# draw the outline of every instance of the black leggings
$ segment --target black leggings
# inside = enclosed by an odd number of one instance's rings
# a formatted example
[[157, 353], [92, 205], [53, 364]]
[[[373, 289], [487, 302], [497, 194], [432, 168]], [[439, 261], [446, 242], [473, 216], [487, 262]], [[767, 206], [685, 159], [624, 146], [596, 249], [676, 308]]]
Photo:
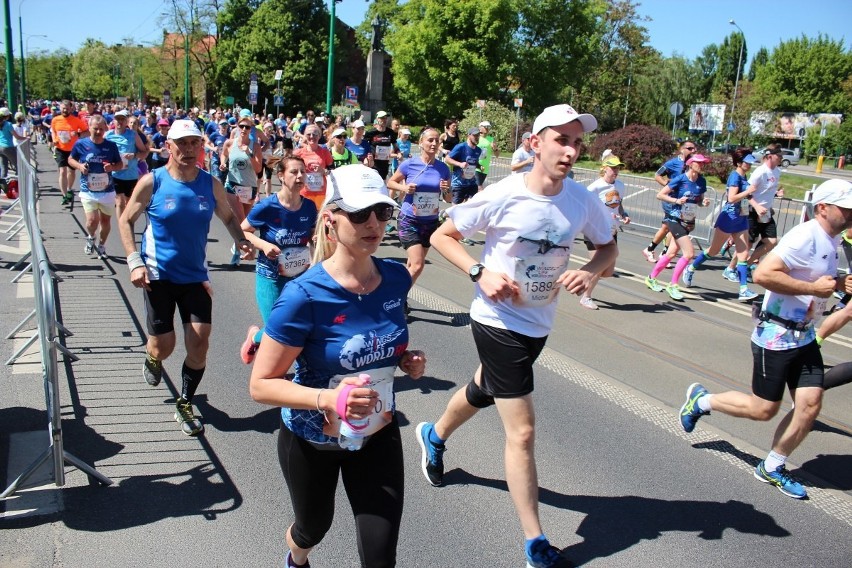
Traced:
[[852, 362], [847, 362], [845, 363], [839, 364], [826, 371], [824, 377], [824, 387], [826, 390], [847, 384], [852, 382]]
[[404, 499], [404, 475], [402, 445], [398, 423], [395, 416], [391, 423], [371, 437], [360, 451], [334, 450], [321, 450], [294, 434], [282, 422], [278, 440], [278, 452], [281, 469], [288, 487], [295, 515], [290, 537], [300, 548], [311, 548], [321, 541], [331, 526], [335, 509], [334, 502], [338, 478], [341, 473], [345, 489], [355, 517], [358, 549], [362, 568], [382, 568], [395, 566], [397, 545]]

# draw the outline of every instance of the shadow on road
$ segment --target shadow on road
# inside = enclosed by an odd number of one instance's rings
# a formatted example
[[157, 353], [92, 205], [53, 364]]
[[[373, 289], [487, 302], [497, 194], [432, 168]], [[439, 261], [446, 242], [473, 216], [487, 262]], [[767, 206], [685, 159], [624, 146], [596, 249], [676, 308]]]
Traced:
[[[756, 509], [753, 505], [733, 500], [725, 502], [656, 499], [629, 495], [617, 496], [568, 495], [541, 488], [539, 498], [542, 504], [587, 514], [575, 532], [584, 540], [567, 548], [562, 552], [578, 566], [600, 558], [604, 558], [628, 549], [644, 540], [653, 540], [670, 531], [698, 533], [698, 537], [707, 540], [720, 540], [727, 529], [749, 534], [779, 538], [791, 536], [789, 532], [778, 524], [772, 516]], [[508, 491], [506, 481], [479, 477], [460, 469], [453, 469], [445, 475], [445, 485], [472, 484]]]

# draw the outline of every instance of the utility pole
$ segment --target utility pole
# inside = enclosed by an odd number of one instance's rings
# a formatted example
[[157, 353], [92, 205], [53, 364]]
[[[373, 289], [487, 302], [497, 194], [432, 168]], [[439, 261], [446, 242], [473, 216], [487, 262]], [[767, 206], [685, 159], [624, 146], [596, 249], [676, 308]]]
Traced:
[[11, 109], [15, 107], [14, 93], [13, 44], [12, 33], [10, 19], [10, 9], [9, 0], [4, 0], [4, 5], [5, 27], [4, 32], [6, 51], [6, 91], [7, 107]]

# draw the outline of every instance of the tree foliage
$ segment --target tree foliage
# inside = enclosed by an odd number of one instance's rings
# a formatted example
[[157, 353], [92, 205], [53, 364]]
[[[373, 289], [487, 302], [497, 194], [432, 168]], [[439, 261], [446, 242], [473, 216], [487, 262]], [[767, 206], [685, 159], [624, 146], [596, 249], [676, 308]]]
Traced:
[[75, 54], [72, 60], [72, 89], [74, 96], [80, 99], [90, 97], [101, 99], [111, 99], [116, 93], [119, 70], [117, 52], [108, 48], [103, 42], [89, 38]]
[[443, 0], [410, 0], [397, 12], [385, 38], [385, 45], [393, 57], [391, 69], [395, 86], [400, 97], [428, 121], [434, 121], [443, 117], [458, 115], [477, 98], [495, 98], [505, 86], [511, 63], [514, 59], [510, 38], [516, 27], [517, 17], [511, 0], [468, 0], [464, 2], [447, 2]]
[[846, 50], [842, 41], [835, 41], [823, 35], [811, 40], [804, 35], [797, 39], [781, 42], [772, 52], [766, 64], [757, 69], [755, 79], [755, 96], [765, 110], [817, 113], [831, 113], [844, 112], [849, 106], [849, 101], [842, 88], [842, 83], [852, 75], [852, 53]]

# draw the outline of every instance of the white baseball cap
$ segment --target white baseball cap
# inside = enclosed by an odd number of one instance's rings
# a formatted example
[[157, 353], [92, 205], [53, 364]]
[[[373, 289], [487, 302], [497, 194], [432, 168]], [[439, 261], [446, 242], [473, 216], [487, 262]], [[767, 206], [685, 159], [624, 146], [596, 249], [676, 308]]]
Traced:
[[175, 140], [189, 136], [194, 136], [201, 137], [202, 135], [196, 124], [190, 120], [175, 120], [172, 124], [168, 134], [167, 138]]
[[359, 211], [381, 203], [397, 207], [397, 203], [389, 197], [388, 191], [383, 179], [377, 171], [362, 164], [351, 164], [336, 168], [328, 174], [327, 192], [323, 207], [333, 204], [347, 212]]
[[333, 131], [331, 137], [335, 137], [346, 134], [346, 130], [342, 128], [338, 128]]
[[491, 128], [491, 124], [490, 122], [486, 120], [479, 123], [479, 125], [480, 127]]
[[538, 134], [545, 128], [559, 126], [578, 120], [580, 121], [584, 132], [589, 132], [596, 129], [598, 124], [594, 116], [587, 114], [579, 114], [572, 106], [565, 104], [561, 104], [545, 108], [537, 117], [534, 122], [533, 129], [533, 133]]
[[351, 125], [353, 129], [361, 128], [365, 127], [365, 123], [361, 120], [359, 119], [354, 121]]
[[382, 118], [388, 116], [388, 113], [382, 110], [383, 111], [378, 111], [376, 114], [376, 119]]
[[852, 209], [852, 182], [838, 179], [832, 179], [822, 183], [815, 191], [812, 197], [812, 202], [815, 204], [819, 203], [832, 204], [845, 209]]

